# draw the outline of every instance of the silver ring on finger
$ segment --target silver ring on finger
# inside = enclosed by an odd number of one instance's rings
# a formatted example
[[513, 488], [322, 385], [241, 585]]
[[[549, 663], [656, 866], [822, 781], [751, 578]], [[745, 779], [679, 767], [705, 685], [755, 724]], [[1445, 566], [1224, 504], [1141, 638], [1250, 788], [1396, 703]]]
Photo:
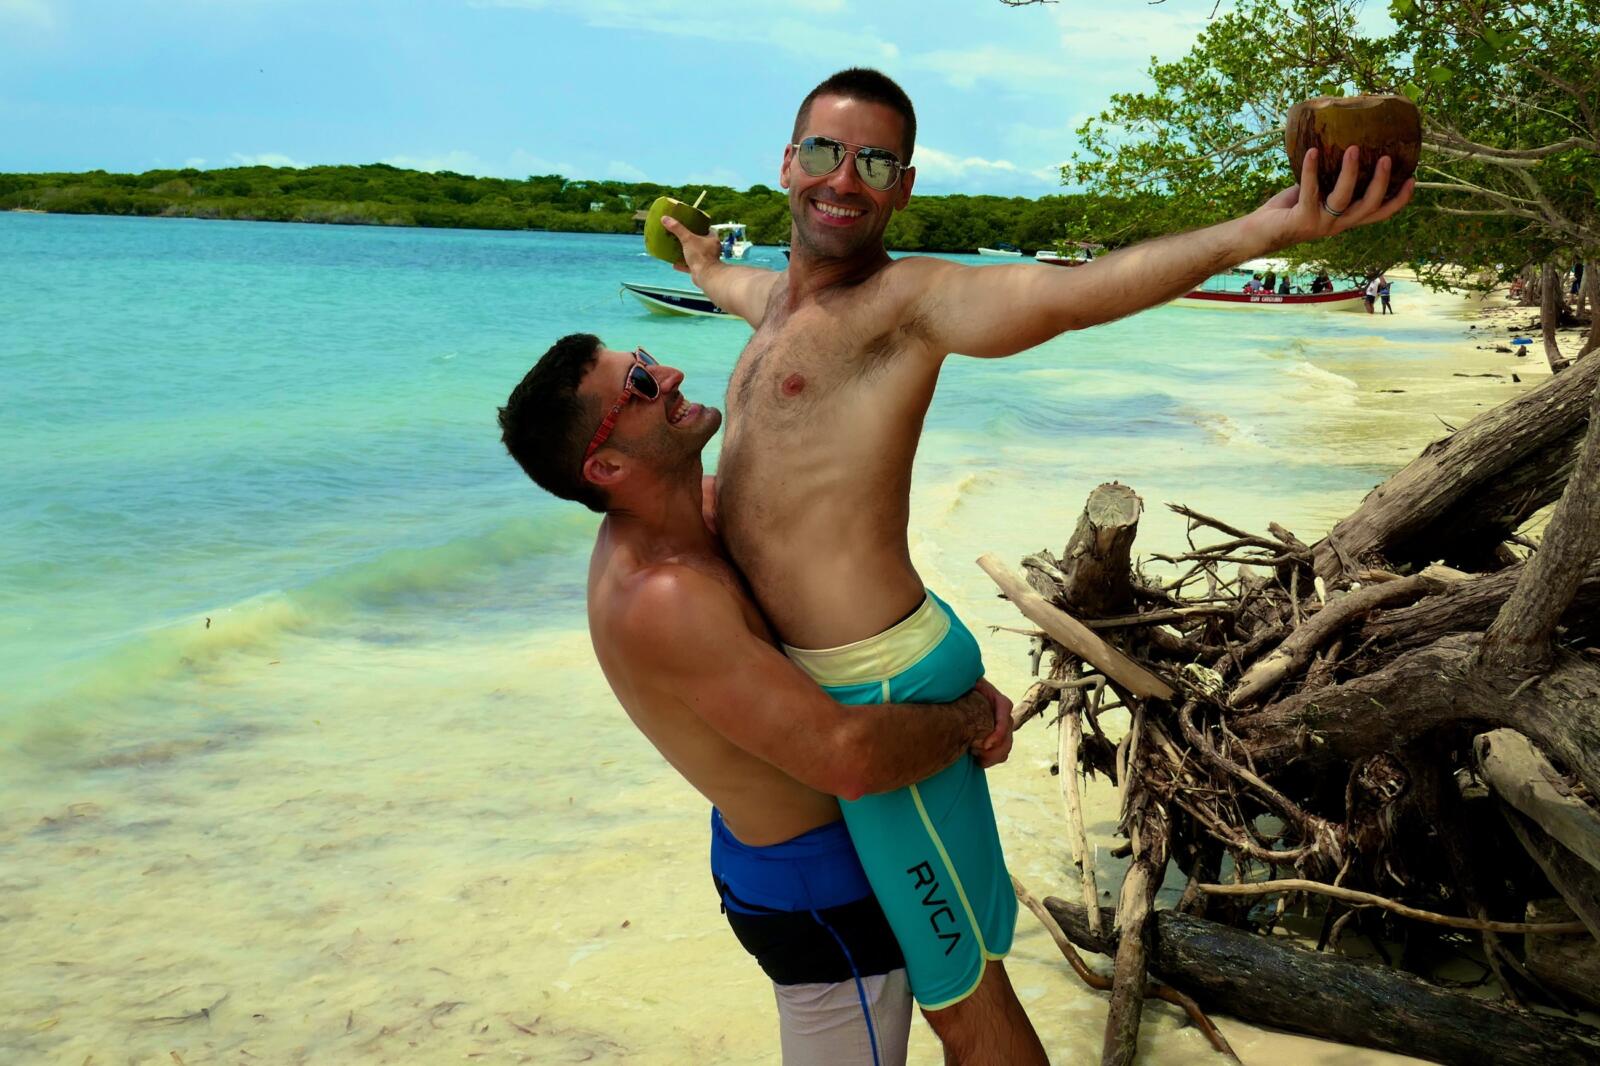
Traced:
[[1344, 210], [1339, 210], [1332, 208], [1328, 201], [1324, 199], [1321, 205], [1323, 210], [1327, 212], [1331, 216], [1337, 218], [1343, 215]]

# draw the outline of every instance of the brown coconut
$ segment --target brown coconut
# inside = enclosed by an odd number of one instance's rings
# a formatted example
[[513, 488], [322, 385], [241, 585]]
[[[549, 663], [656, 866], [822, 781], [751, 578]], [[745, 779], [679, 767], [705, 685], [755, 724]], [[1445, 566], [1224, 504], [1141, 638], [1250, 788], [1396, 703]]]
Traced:
[[1392, 164], [1387, 194], [1392, 196], [1402, 182], [1415, 173], [1421, 148], [1421, 118], [1416, 105], [1406, 97], [1390, 95], [1342, 97], [1318, 97], [1295, 104], [1287, 114], [1285, 129], [1286, 150], [1297, 178], [1308, 149], [1319, 148], [1317, 164], [1321, 195], [1327, 197], [1337, 180], [1346, 148], [1353, 144], [1360, 148], [1359, 174], [1353, 197], [1358, 198], [1364, 194], [1381, 156], [1390, 155]]

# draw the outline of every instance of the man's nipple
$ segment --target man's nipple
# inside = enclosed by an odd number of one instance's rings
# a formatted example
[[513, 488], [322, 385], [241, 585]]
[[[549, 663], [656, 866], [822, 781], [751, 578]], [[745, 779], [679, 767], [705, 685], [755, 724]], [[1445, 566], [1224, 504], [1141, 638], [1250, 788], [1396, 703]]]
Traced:
[[804, 376], [798, 372], [788, 376], [783, 382], [781, 388], [783, 394], [790, 397], [797, 396], [804, 390], [806, 382]]

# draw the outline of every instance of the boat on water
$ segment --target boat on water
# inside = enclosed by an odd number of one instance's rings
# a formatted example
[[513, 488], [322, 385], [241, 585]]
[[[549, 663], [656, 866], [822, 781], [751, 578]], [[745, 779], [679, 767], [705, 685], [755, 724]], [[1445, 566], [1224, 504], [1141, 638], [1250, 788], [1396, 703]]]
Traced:
[[1088, 241], [1057, 241], [1053, 248], [1039, 250], [1034, 254], [1035, 261], [1049, 265], [1072, 267], [1081, 265], [1092, 260], [1096, 252], [1104, 251], [1104, 245]]
[[675, 316], [731, 318], [735, 317], [718, 306], [701, 290], [622, 282], [622, 289], [635, 297], [652, 313]]
[[1018, 258], [1022, 257], [1022, 251], [1014, 245], [1006, 242], [1000, 242], [994, 247], [981, 247], [977, 249], [979, 256], [997, 257]]
[[747, 239], [744, 223], [726, 222], [710, 226], [710, 233], [716, 236], [723, 249], [722, 255], [723, 259], [744, 260], [754, 244]]
[[1194, 290], [1172, 301], [1172, 305], [1218, 309], [1330, 310], [1365, 311], [1364, 289], [1360, 288], [1316, 293], [1294, 293], [1286, 294], [1263, 292], [1249, 293], [1202, 288]]
[[[1365, 284], [1353, 279], [1343, 282], [1349, 287], [1341, 289], [1324, 274], [1307, 284], [1306, 276], [1292, 273], [1292, 264], [1283, 259], [1261, 258], [1248, 261], [1210, 278], [1200, 287], [1172, 301], [1173, 305], [1219, 309], [1334, 310], [1365, 311]], [[1290, 292], [1283, 291], [1285, 278], [1289, 283]]]

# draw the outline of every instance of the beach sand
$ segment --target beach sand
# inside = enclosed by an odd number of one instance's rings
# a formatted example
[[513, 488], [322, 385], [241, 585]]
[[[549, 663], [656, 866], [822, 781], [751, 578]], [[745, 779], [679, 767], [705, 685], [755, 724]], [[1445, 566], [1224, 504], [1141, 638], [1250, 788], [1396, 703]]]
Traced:
[[[264, 656], [219, 658], [184, 677], [183, 699], [104, 724], [95, 753], [7, 791], [0, 841], [9, 860], [0, 871], [0, 1063], [379, 1063], [502, 1062], [777, 1063], [772, 990], [722, 922], [706, 868], [708, 808], [626, 723], [604, 684], [582, 629], [544, 630], [514, 640], [355, 632], [339, 640], [287, 634]], [[1017, 696], [1029, 681], [1025, 640], [988, 628], [1020, 622], [972, 562], [989, 549], [1008, 559], [1065, 541], [1089, 488], [1116, 477], [1134, 486], [1148, 504], [1137, 551], [1169, 550], [1182, 541], [1182, 521], [1159, 505], [1176, 499], [1252, 529], [1277, 519], [1309, 541], [1354, 505], [1364, 490], [1277, 492], [1270, 484], [1196, 485], [1182, 455], [1128, 441], [1100, 453], [1062, 456], [1041, 448], [1032, 468], [1002, 471], [952, 460], [913, 497], [913, 554], [919, 568], [978, 633], [994, 681]], [[1282, 364], [1282, 403], [1296, 405], [1293, 431], [1273, 448], [1330, 452], [1379, 480], [1443, 431], [1541, 380], [1544, 360], [1476, 349], [1463, 299], [1410, 293], [1401, 314], [1437, 316], [1459, 326], [1460, 340], [1423, 347], [1380, 337], [1298, 350]], [[1012, 759], [989, 776], [1010, 864], [1035, 894], [1077, 898], [1062, 831], [1053, 732], [1036, 723], [1020, 731]], [[1009, 971], [1056, 1062], [1075, 1063], [1098, 1055], [1107, 997], [1081, 987], [1032, 916], [1023, 911]], [[1413, 1060], [1278, 1034], [1226, 1018], [1217, 1019], [1246, 1063], [1352, 1066]], [[1141, 1061], [1165, 1065], [1207, 1060], [1207, 1044], [1172, 1007], [1146, 1006]], [[1110, 896], [1125, 864], [1110, 857], [1117, 796], [1100, 781], [1086, 795], [1099, 884]], [[1258, 449], [1248, 416], [1197, 410], [1196, 422], [1217, 446]], [[916, 1024], [911, 1061], [940, 1061], [931, 1033]], [[217, 706], [258, 708], [250, 715], [212, 713]]]

